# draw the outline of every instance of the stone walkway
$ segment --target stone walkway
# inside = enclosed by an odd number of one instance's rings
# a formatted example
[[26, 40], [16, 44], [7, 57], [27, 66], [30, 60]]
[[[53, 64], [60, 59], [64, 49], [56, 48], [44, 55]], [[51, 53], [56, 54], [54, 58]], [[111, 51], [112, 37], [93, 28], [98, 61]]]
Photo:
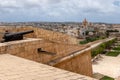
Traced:
[[120, 55], [118, 55], [117, 58], [120, 58]]
[[104, 56], [102, 54], [103, 59], [102, 57], [101, 59], [97, 61], [97, 64], [93, 64], [93, 72], [96, 73], [100, 73], [114, 78], [118, 78], [120, 75], [120, 57], [116, 57]]
[[43, 64], [28, 60], [14, 56], [13, 56], [9, 54], [4, 54], [0, 55], [0, 80], [95, 80], [95, 79], [85, 76], [78, 74], [63, 70], [49, 66]]

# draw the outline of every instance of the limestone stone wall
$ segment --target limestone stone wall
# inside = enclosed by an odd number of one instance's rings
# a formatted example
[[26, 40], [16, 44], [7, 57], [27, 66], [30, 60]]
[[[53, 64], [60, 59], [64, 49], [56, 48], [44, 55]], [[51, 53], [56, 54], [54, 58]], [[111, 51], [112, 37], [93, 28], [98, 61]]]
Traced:
[[[49, 55], [44, 53], [38, 53], [38, 48], [43, 48], [52, 44], [48, 43], [46, 43], [42, 40], [33, 40], [29, 39], [31, 40], [23, 40], [10, 42], [2, 43], [0, 45], [1, 45], [0, 48], [0, 52], [1, 54], [6, 53], [10, 54], [24, 58], [35, 61], [43, 63], [45, 63], [50, 60], [54, 57], [53, 55]], [[51, 50], [52, 52], [52, 49]]]
[[[3, 43], [0, 43], [0, 52], [1, 54], [6, 53], [14, 55], [20, 57], [31, 60], [46, 64], [54, 60], [65, 57], [66, 56], [76, 52], [77, 51], [82, 50], [86, 48], [85, 46], [69, 45], [64, 44], [56, 43], [51, 42], [40, 39], [24, 39], [26, 40], [15, 41]], [[71, 66], [73, 70], [71, 70], [72, 71], [78, 73], [90, 76], [91, 70], [88, 69], [91, 69], [91, 65], [89, 65], [90, 60], [91, 62], [90, 57], [92, 55], [88, 55], [91, 53], [87, 52], [81, 55], [70, 60], [65, 62], [64, 61], [61, 63], [57, 65], [54, 66], [62, 69], [64, 69], [65, 69], [70, 71], [70, 67]], [[43, 48], [41, 49], [48, 52], [38, 52], [38, 48]], [[54, 54], [48, 54], [50, 53], [56, 53]], [[85, 69], [87, 71], [84, 71]], [[63, 67], [64, 65], [64, 68]], [[84, 70], [83, 69], [84, 67]], [[80, 71], [77, 71], [78, 70]]]
[[[43, 38], [43, 39], [55, 42], [67, 44], [77, 44], [77, 39], [71, 36], [61, 33], [52, 31], [39, 28], [35, 27], [27, 26], [17, 27], [7, 26], [9, 27], [1, 26], [0, 27], [0, 32], [5, 32], [5, 30], [8, 30], [10, 32], [17, 32], [29, 30], [34, 30], [34, 33], [25, 35], [25, 37], [36, 38]], [[2, 37], [2, 35], [0, 35], [0, 40]]]
[[91, 56], [91, 51], [89, 50], [87, 51], [86, 51], [79, 55], [72, 58], [70, 58], [66, 60], [62, 61], [59, 63], [54, 65], [54, 67], [56, 67], [67, 70], [73, 72], [88, 76], [91, 76], [91, 78], [93, 73], [92, 69]]
[[[74, 52], [85, 48], [85, 46], [81, 46], [80, 48], [80, 46], [72, 45], [68, 45], [64, 44], [56, 43], [51, 42], [40, 39], [24, 39], [26, 40], [14, 41], [10, 42], [0, 43], [1, 47], [0, 45], [0, 51], [1, 49], [0, 53], [7, 53], [15, 55], [20, 57], [24, 57], [25, 58], [34, 60], [39, 62], [46, 63], [52, 60], [63, 57], [70, 54]], [[46, 53], [44, 52], [38, 52], [38, 48], [40, 48], [44, 51], [46, 51]], [[54, 54], [51, 54], [52, 53]]]
[[[11, 32], [17, 32], [29, 30], [34, 30], [34, 32], [35, 33], [26, 35], [24, 36], [29, 38], [31, 39], [26, 39], [26, 38], [23, 40], [14, 41], [2, 43], [0, 43], [0, 52], [1, 54], [6, 53], [10, 54], [24, 58], [35, 61], [42, 63], [47, 64], [52, 61], [59, 59], [74, 53], [78, 51], [82, 50], [86, 48], [86, 46], [83, 46], [75, 45], [77, 39], [73, 37], [69, 36], [65, 34], [60, 33], [51, 31], [38, 28], [30, 27], [6, 27], [2, 26], [4, 27], [0, 27], [0, 32], [5, 32], [3, 31], [7, 30]], [[73, 58], [66, 61], [66, 60], [56, 65], [53, 66], [59, 68], [64, 69], [78, 73], [86, 75], [91, 76], [92, 72], [91, 63], [90, 61], [91, 57], [90, 52], [86, 52], [78, 56]], [[38, 51], [38, 47], [40, 49], [47, 52], [42, 52]], [[32, 38], [36, 38], [37, 39], [32, 39]], [[71, 69], [70, 67], [71, 65]], [[54, 54], [51, 54], [52, 53]]]
[[36, 28], [35, 27], [37, 37], [40, 38], [44, 38], [44, 39], [56, 42], [60, 43], [71, 44], [76, 44], [77, 43], [77, 39], [68, 35], [62, 33], [50, 31], [42, 29]]

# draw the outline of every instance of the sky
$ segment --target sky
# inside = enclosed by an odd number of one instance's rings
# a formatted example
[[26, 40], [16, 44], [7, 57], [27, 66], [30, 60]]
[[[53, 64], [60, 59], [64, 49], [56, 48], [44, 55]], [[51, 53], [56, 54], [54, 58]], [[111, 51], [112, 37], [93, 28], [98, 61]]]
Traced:
[[114, 23], [120, 23], [120, 0], [0, 0], [0, 22], [29, 22], [33, 21], [42, 22], [82, 22], [84, 18], [91, 22], [97, 22]]

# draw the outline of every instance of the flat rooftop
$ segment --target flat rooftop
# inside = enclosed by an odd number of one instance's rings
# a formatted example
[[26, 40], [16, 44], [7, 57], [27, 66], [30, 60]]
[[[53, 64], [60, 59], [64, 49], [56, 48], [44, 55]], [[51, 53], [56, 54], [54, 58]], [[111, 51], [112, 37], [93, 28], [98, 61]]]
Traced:
[[82, 75], [78, 74], [63, 70], [56, 68], [43, 64], [32, 61], [18, 57], [8, 54], [1, 54], [0, 57], [0, 80], [95, 80], [95, 79]]

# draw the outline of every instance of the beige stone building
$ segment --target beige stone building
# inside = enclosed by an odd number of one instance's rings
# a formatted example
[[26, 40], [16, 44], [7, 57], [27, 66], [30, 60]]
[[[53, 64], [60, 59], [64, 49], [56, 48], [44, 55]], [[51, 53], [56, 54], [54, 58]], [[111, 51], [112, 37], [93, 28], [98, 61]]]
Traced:
[[80, 37], [84, 38], [88, 35], [87, 32], [90, 33], [88, 32], [93, 32], [95, 30], [92, 23], [88, 22], [86, 18], [85, 18], [82, 23], [82, 26], [79, 30], [80, 33], [79, 34]]

